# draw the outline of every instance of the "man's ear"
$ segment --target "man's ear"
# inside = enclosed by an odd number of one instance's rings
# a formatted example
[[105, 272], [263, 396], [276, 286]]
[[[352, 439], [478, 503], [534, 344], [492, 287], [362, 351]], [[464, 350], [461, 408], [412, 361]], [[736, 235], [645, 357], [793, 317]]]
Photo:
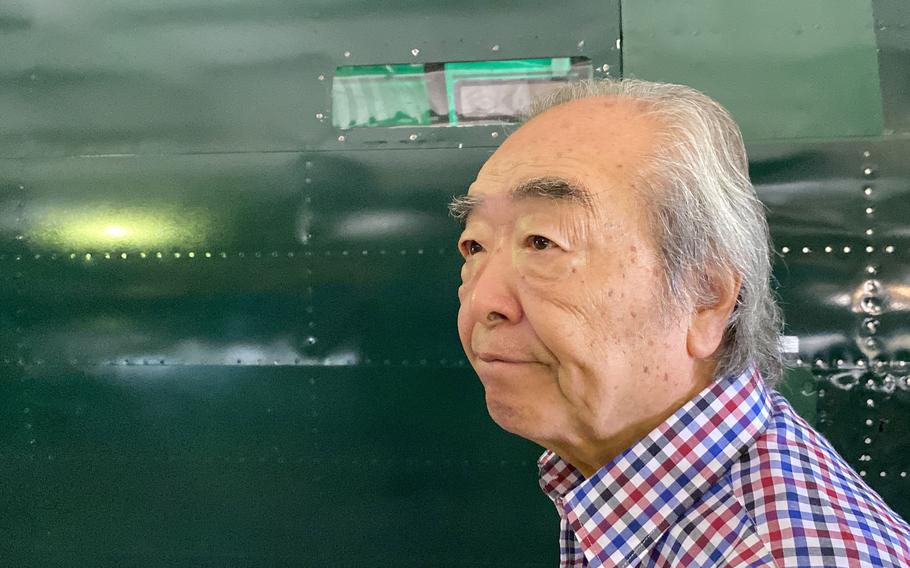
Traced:
[[742, 280], [740, 276], [732, 271], [723, 271], [713, 270], [705, 276], [707, 285], [711, 291], [711, 303], [704, 305], [696, 306], [689, 328], [687, 338], [687, 347], [689, 355], [696, 359], [706, 359], [711, 357], [719, 347], [723, 338], [724, 332], [739, 295]]

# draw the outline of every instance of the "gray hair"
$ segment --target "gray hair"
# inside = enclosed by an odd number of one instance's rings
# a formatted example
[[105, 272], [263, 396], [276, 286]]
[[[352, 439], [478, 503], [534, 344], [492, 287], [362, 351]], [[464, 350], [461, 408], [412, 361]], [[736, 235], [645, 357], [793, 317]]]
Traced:
[[748, 175], [748, 161], [740, 130], [728, 112], [716, 101], [691, 87], [626, 79], [573, 82], [564, 86], [532, 105], [528, 119], [558, 104], [594, 96], [619, 96], [643, 103], [643, 112], [659, 124], [659, 139], [637, 183], [650, 199], [654, 237], [663, 266], [664, 278], [661, 286], [666, 308], [679, 311], [715, 302], [711, 286], [714, 274], [736, 275], [741, 278], [741, 288], [717, 355], [716, 378], [742, 373], [752, 362], [758, 367], [769, 385], [774, 385], [784, 372], [779, 346], [782, 318], [770, 286], [772, 247], [763, 205], [757, 197]]

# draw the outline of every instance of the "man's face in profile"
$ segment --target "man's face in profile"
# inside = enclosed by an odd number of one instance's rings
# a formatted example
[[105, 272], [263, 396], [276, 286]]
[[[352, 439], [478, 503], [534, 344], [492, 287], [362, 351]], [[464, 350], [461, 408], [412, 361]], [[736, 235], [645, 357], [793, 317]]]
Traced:
[[649, 206], [636, 182], [638, 170], [652, 148], [654, 125], [629, 99], [598, 97], [566, 103], [537, 116], [511, 135], [483, 167], [469, 190], [470, 210], [458, 246], [464, 258], [458, 327], [463, 348], [484, 385], [489, 413], [501, 427], [548, 447], [575, 444], [581, 439], [604, 439], [635, 428], [637, 417], [656, 405], [667, 404], [661, 393], [670, 392], [680, 368], [686, 364], [686, 324], [664, 316], [659, 284], [664, 277], [648, 223]]

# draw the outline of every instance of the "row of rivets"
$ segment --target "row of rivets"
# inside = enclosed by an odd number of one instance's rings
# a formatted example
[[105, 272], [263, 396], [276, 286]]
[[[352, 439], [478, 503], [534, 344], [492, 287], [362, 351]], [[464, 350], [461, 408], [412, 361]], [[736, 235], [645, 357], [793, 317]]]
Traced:
[[[386, 466], [399, 467], [403, 464], [411, 467], [418, 466], [444, 466], [448, 468], [460, 465], [464, 467], [493, 466], [503, 468], [520, 467], [530, 467], [528, 460], [469, 460], [406, 458], [353, 458], [347, 457], [323, 458], [307, 456], [290, 457], [286, 456], [226, 456], [222, 457], [189, 455], [149, 456], [130, 456], [111, 454], [94, 454], [82, 452], [76, 455], [70, 454], [47, 454], [45, 459], [35, 454], [19, 455], [7, 452], [0, 455], [0, 460], [5, 461], [18, 458], [33, 461], [40, 459], [51, 461], [72, 461], [96, 463], [111, 460], [123, 463], [132, 462], [180, 462], [203, 463], [242, 463], [253, 462], [264, 463], [295, 464], [346, 466]], [[312, 428], [311, 433], [318, 433], [318, 428]], [[322, 480], [322, 476], [316, 476], [314, 480]], [[35, 444], [36, 440], [30, 440], [30, 444]]]
[[[853, 247], [848, 245], [842, 247], [835, 247], [828, 245], [822, 249], [825, 253], [830, 254], [836, 252], [834, 250], [841, 251], [845, 254], [849, 254], [853, 252]], [[786, 245], [781, 247], [779, 251], [781, 255], [786, 255], [796, 250], [787, 245]], [[797, 249], [803, 254], [811, 254], [814, 252], [812, 248], [807, 246], [797, 247]], [[893, 245], [887, 245], [881, 249], [888, 254], [892, 254], [896, 251], [896, 247]], [[864, 250], [868, 253], [872, 254], [876, 250], [874, 246], [870, 245], [867, 245]], [[873, 229], [867, 229], [866, 231], [868, 235], [872, 234]]]
[[[68, 360], [66, 364], [74, 366], [177, 366], [218, 365], [267, 366], [322, 366], [322, 362], [316, 362], [298, 357], [291, 360], [274, 359], [270, 361], [260, 358], [253, 360], [238, 359], [229, 363], [222, 360], [216, 361], [208, 361], [188, 363], [163, 359], [124, 359], [101, 361], [88, 360], [73, 358]], [[407, 367], [415, 366], [465, 367], [467, 363], [466, 359], [448, 359], [430, 360], [425, 358], [417, 360], [399, 360], [385, 359], [377, 361], [367, 358], [361, 364], [390, 367], [394, 366]], [[52, 364], [42, 359], [28, 360], [23, 358], [15, 359], [4, 358], [0, 360], [0, 364], [24, 367], [29, 366], [43, 366]], [[338, 360], [332, 366], [347, 366], [362, 365], [353, 358], [349, 360]], [[313, 345], [317, 343], [317, 338], [310, 336], [304, 341], [308, 345]]]
[[[218, 258], [225, 259], [233, 257], [240, 258], [278, 258], [282, 257], [291, 258], [298, 256], [308, 257], [319, 256], [357, 256], [358, 251], [343, 250], [310, 251], [272, 251], [267, 253], [263, 251], [247, 252], [243, 251], [230, 253], [223, 251], [217, 252], [207, 251], [203, 252], [189, 251], [164, 252], [160, 251], [132, 253], [114, 251], [110, 252], [62, 253], [25, 255], [19, 254], [14, 255], [0, 254], [0, 261], [10, 260], [15, 261], [32, 260], [74, 260], [78, 259], [88, 261], [100, 259], [109, 260], [127, 260], [131, 258], [150, 259], [157, 259], [172, 258], [179, 259], [186, 258], [191, 259], [202, 258], [209, 259]], [[409, 254], [423, 255], [427, 252], [422, 248], [412, 250], [406, 249], [393, 250], [381, 249], [372, 252], [381, 256], [388, 255], [394, 255], [405, 256]], [[435, 252], [441, 256], [454, 251], [448, 248], [438, 248]], [[372, 253], [369, 249], [363, 249], [359, 251], [359, 256], [368, 256]]]
[[[885, 308], [881, 295], [882, 285], [880, 281], [873, 278], [877, 275], [878, 267], [874, 264], [870, 264], [865, 267], [866, 279], [863, 284], [863, 295], [860, 301], [860, 308], [868, 317], [863, 318], [860, 330], [860, 335], [865, 335], [861, 347], [870, 358], [876, 357], [880, 352], [880, 346], [877, 338], [880, 322], [877, 317], [882, 314]], [[870, 223], [864, 231], [865, 237], [872, 237], [875, 233], [875, 228], [871, 225], [875, 210], [869, 201], [873, 192], [873, 185], [868, 181], [862, 184], [862, 192], [865, 200], [864, 211]], [[884, 371], [884, 365], [880, 359], [875, 359], [871, 367], [875, 373], [880, 374]], [[869, 165], [865, 165], [862, 170], [863, 176], [869, 179], [875, 173], [873, 167]], [[867, 242], [866, 252], [871, 254], [876, 251], [871, 242]], [[863, 150], [863, 159], [868, 160], [871, 156], [870, 150]], [[887, 245], [884, 249], [889, 254], [893, 253], [894, 249], [893, 245]], [[871, 385], [867, 383], [867, 388], [880, 386], [870, 379]], [[893, 385], [884, 384], [882, 389], [893, 389]]]

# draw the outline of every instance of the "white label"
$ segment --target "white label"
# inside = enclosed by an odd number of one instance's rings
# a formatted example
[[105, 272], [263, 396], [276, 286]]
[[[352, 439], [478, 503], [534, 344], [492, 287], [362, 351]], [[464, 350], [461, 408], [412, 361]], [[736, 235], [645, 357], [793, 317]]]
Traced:
[[781, 353], [788, 354], [799, 354], [799, 340], [798, 336], [779, 336], [779, 344]]

